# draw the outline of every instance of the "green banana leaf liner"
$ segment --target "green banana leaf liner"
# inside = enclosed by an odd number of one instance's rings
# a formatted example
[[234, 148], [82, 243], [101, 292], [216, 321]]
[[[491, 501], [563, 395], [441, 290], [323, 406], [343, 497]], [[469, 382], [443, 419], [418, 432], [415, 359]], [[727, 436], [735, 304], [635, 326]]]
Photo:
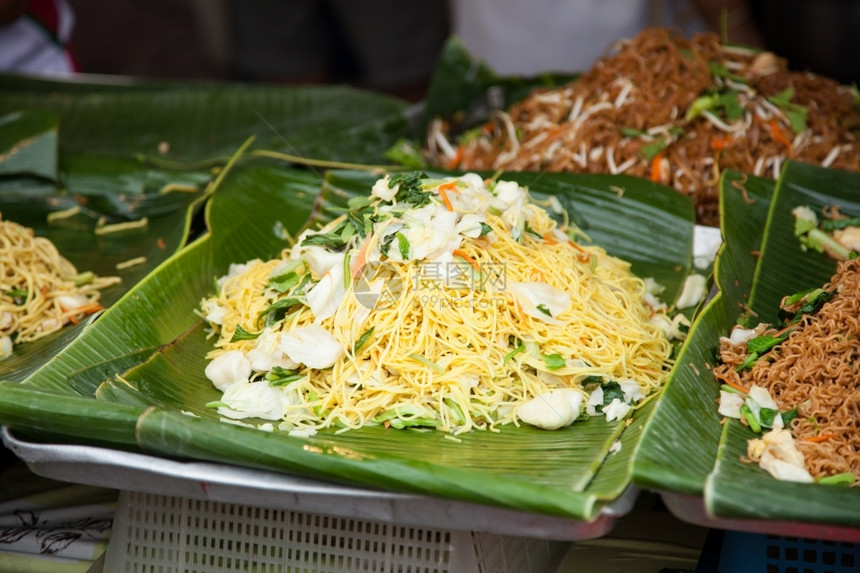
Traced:
[[[59, 410], [45, 397], [65, 385], [79, 392], [69, 402], [84, 407], [75, 427], [73, 411], [65, 422], [66, 439], [78, 443], [110, 443], [168, 457], [199, 459], [278, 470], [320, 479], [496, 505], [590, 521], [630, 485], [630, 461], [655, 400], [641, 410], [629, 425], [596, 418], [560, 431], [547, 432], [529, 428], [506, 428], [501, 433], [473, 432], [453, 441], [436, 432], [398, 431], [375, 427], [339, 434], [324, 431], [311, 438], [300, 438], [222, 423], [204, 404], [220, 396], [203, 375], [206, 351], [212, 347], [195, 309], [230, 263], [274, 255], [285, 245], [284, 232], [296, 236], [315, 206], [341, 203], [354, 193], [366, 193], [378, 175], [362, 172], [328, 172], [323, 188], [316, 173], [251, 162], [236, 164], [206, 205], [206, 221], [210, 232], [177, 254], [144, 281], [56, 359], [29, 378], [15, 396], [0, 384], [0, 422], [27, 436], [58, 440], [52, 421], [40, 416], [40, 409]], [[597, 244], [631, 261], [637, 273], [657, 278], [667, 286], [667, 298], [674, 301], [691, 266], [693, 209], [687, 198], [650, 182], [629, 177], [510, 174], [537, 194], [554, 193]], [[609, 456], [609, 448], [620, 438], [622, 450]]]
[[[0, 213], [4, 219], [34, 229], [35, 235], [49, 238], [80, 272], [89, 271], [102, 276], [119, 276], [121, 282], [102, 291], [101, 304], [106, 307], [113, 304], [136, 283], [186, 243], [194, 214], [201, 204], [210, 175], [205, 172], [173, 172], [155, 169], [134, 158], [120, 163], [109, 158], [61, 157], [58, 151], [60, 125], [58, 116], [51, 112], [30, 110], [10, 113], [0, 118]], [[67, 327], [36, 341], [18, 344], [11, 356], [0, 360], [0, 379], [21, 381], [56, 354], [87, 327], [91, 320]], [[106, 224], [147, 220], [143, 227], [108, 234], [96, 234], [96, 228], [101, 218]], [[159, 193], [169, 183], [181, 186], [182, 192]], [[68, 217], [49, 219], [68, 209], [78, 209], [78, 213]], [[132, 259], [142, 259], [140, 263], [125, 267], [121, 264]]]
[[724, 239], [714, 264], [714, 279], [717, 292], [694, 320], [652, 419], [645, 428], [641, 443], [633, 462], [633, 480], [639, 487], [655, 490], [701, 496], [708, 476], [714, 467], [721, 432], [720, 420], [714, 400], [719, 397], [719, 385], [715, 381], [710, 369], [714, 365], [719, 338], [735, 323], [750, 295], [754, 271], [775, 183], [770, 180], [746, 176], [728, 170], [721, 178], [721, 233]]
[[419, 135], [424, 136], [429, 121], [438, 117], [447, 119], [457, 133], [485, 122], [494, 110], [507, 108], [526, 97], [533, 89], [559, 87], [576, 78], [577, 74], [546, 73], [528, 77], [518, 76], [501, 76], [482, 60], [470, 53], [458, 38], [452, 37], [445, 44], [433, 73], [416, 127]]
[[[860, 174], [828, 169], [790, 162], [784, 169], [775, 191], [767, 220], [759, 263], [755, 269], [752, 290], [748, 303], [762, 321], [775, 321], [778, 305], [782, 297], [808, 288], [819, 287], [829, 280], [836, 268], [836, 262], [825, 255], [812, 251], [804, 252], [794, 234], [794, 218], [790, 211], [798, 206], [805, 205], [818, 212], [821, 207], [839, 205], [845, 215], [860, 216]], [[733, 420], [728, 420], [722, 431], [716, 465], [705, 486], [705, 501], [708, 512], [715, 517], [788, 521], [854, 527], [860, 526], [860, 488], [829, 485], [792, 483], [776, 480], [755, 464], [741, 462], [741, 457], [745, 456], [747, 440], [755, 436], [750, 429]], [[733, 324], [723, 324], [725, 333]]]
[[406, 115], [407, 103], [395, 98], [342, 86], [285, 87], [272, 85], [134, 81], [120, 82], [107, 80], [103, 82], [49, 81], [0, 76], [0, 115], [25, 110], [45, 110], [59, 114], [63, 129], [59, 139], [60, 150], [124, 157], [143, 157], [155, 164], [172, 166], [172, 162], [201, 162], [205, 165], [223, 164], [248, 137], [255, 136], [254, 147], [293, 155], [297, 161], [312, 159], [370, 164], [385, 163], [384, 152], [399, 138], [408, 136], [412, 126]]

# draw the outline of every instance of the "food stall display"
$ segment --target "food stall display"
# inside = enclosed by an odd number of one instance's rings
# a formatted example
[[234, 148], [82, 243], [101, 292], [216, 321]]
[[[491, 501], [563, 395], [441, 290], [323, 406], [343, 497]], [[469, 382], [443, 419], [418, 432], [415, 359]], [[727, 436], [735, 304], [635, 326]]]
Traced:
[[[258, 504], [271, 493], [280, 509], [321, 509], [346, 518], [379, 518], [444, 528], [444, 515], [473, 515], [467, 524], [499, 534], [571, 540], [604, 535], [642, 489], [658, 492], [677, 516], [698, 524], [742, 531], [860, 540], [852, 400], [857, 337], [851, 325], [829, 331], [845, 354], [814, 360], [843, 362], [838, 376], [819, 377], [825, 367], [803, 368], [818, 393], [787, 389], [779, 360], [794, 352], [802, 365], [819, 335], [802, 339], [815, 321], [854, 323], [858, 172], [856, 90], [817, 76], [793, 72], [775, 55], [720, 45], [712, 34], [688, 40], [656, 28], [627, 41], [579, 77], [499, 78], [451, 42], [421, 106], [347, 88], [249, 87], [146, 83], [92, 85], [42, 81], [12, 83], [0, 101], [0, 114], [18, 130], [0, 144], [28, 153], [0, 155], [0, 216], [51, 240], [75, 268], [118, 279], [101, 285], [101, 298], [62, 308], [69, 324], [40, 340], [19, 339], [0, 361], [0, 421], [8, 447], [54, 478], [89, 479], [97, 485], [149, 492], [168, 483], [195, 498]], [[699, 261], [702, 238], [718, 232], [723, 244]], [[6, 293], [14, 306], [30, 299], [30, 292], [17, 284]], [[827, 400], [848, 409], [837, 415], [816, 405]], [[375, 515], [372, 500], [385, 500], [392, 512]], [[129, 494], [119, 506], [146, 501]], [[768, 365], [778, 379], [765, 383]]]

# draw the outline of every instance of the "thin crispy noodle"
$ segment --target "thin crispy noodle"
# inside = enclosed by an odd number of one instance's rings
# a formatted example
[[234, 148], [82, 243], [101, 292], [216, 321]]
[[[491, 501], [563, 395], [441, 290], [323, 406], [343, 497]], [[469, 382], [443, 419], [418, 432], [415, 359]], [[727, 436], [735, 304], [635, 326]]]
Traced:
[[860, 262], [854, 260], [840, 263], [835, 274], [823, 288], [827, 291], [836, 290], [836, 294], [815, 314], [805, 315], [797, 327], [779, 347], [773, 361], [761, 360], [750, 370], [739, 374], [734, 370], [746, 357], [746, 344], [732, 345], [725, 339], [721, 342], [720, 355], [724, 363], [714, 369], [715, 374], [748, 389], [753, 383], [768, 390], [783, 412], [797, 406], [798, 414], [791, 427], [799, 449], [805, 456], [807, 470], [816, 478], [846, 472], [860, 474], [860, 347]]
[[[786, 61], [768, 52], [730, 49], [720, 44], [717, 34], [705, 33], [686, 39], [669, 30], [655, 27], [617, 45], [616, 52], [603, 58], [574, 82], [556, 89], [540, 89], [510, 108], [506, 114], [500, 114], [478, 129], [463, 135], [458, 148], [431, 147], [428, 151], [431, 163], [468, 170], [561, 171], [592, 173], [624, 173], [652, 178], [690, 196], [696, 205], [698, 222], [707, 225], [718, 224], [718, 187], [721, 171], [728, 169], [775, 178], [786, 158], [853, 171], [860, 171], [860, 154], [854, 139], [860, 122], [854, 89], [814, 74], [789, 71]], [[685, 119], [696, 98], [714, 93], [733, 92], [743, 114], [736, 118], [717, 108]], [[807, 111], [806, 128], [795, 135], [790, 114], [801, 108]], [[768, 99], [792, 89], [791, 110]], [[431, 136], [438, 141], [454, 129], [440, 120]]]

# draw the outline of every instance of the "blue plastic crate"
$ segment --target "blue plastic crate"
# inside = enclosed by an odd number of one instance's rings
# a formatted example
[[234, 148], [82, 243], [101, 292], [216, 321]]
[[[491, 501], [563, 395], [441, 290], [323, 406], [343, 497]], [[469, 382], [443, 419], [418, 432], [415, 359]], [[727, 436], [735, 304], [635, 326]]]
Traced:
[[750, 533], [726, 531], [722, 538], [718, 573], [855, 573], [860, 571], [860, 544], [854, 543]]

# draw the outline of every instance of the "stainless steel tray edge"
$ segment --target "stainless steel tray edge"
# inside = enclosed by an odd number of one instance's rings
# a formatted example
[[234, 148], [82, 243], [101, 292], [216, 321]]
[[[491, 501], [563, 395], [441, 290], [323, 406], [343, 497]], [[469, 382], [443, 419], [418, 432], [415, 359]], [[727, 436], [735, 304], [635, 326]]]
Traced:
[[774, 520], [740, 519], [716, 517], [709, 515], [703, 497], [671, 492], [661, 491], [660, 496], [671, 513], [680, 520], [693, 524], [710, 528], [813, 539], [821, 539], [833, 541], [860, 542], [860, 529], [843, 526], [804, 522], [797, 522]]
[[5, 445], [23, 461], [33, 473], [50, 479], [123, 490], [330, 515], [388, 522], [417, 527], [430, 527], [569, 541], [602, 537], [613, 528], [617, 518], [631, 511], [639, 490], [631, 486], [617, 499], [606, 506], [594, 522], [586, 522], [495, 507], [410, 494], [402, 494], [334, 484], [270, 471], [197, 461], [180, 461], [100, 447], [69, 444], [45, 444], [26, 441], [17, 437], [6, 427], [0, 427], [0, 437]]

